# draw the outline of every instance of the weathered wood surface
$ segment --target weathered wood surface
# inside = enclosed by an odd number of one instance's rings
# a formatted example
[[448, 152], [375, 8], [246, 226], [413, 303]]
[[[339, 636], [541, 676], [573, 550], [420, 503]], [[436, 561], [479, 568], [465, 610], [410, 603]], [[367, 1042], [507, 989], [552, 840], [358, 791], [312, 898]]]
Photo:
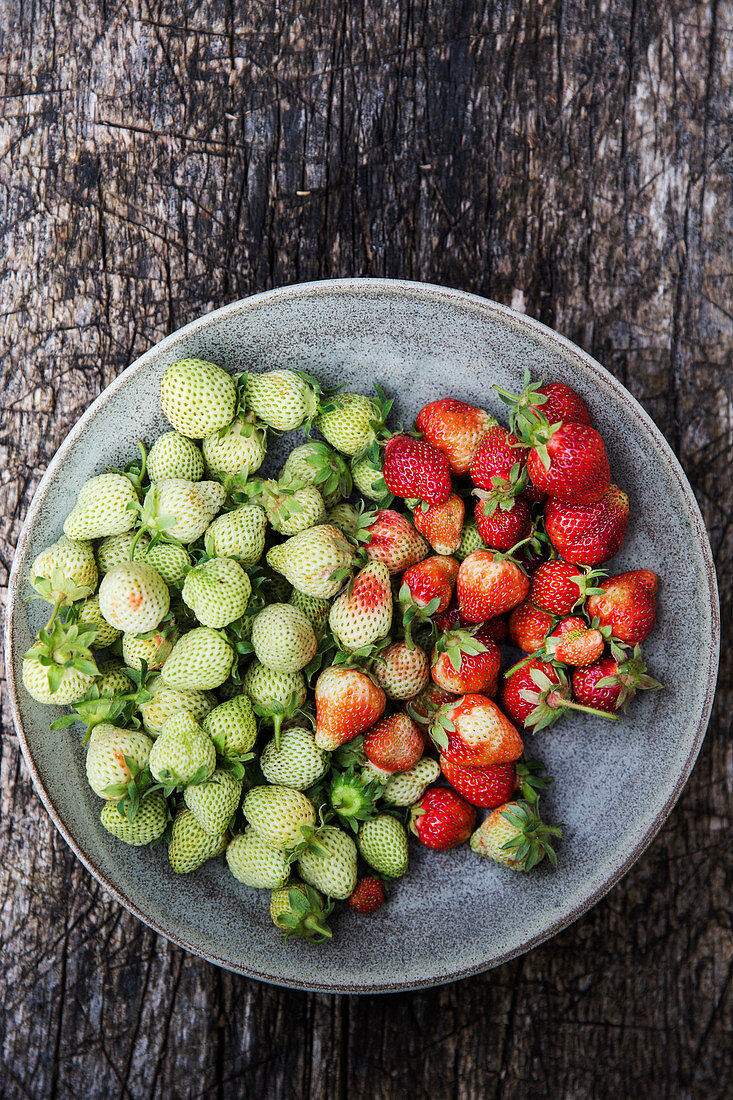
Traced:
[[[340, 274], [403, 276], [455, 285], [522, 307], [585, 346], [625, 382], [669, 437], [696, 489], [718, 560], [725, 624], [730, 620], [733, 546], [730, 407], [733, 334], [731, 195], [733, 6], [728, 2], [620, 0], [445, 1], [231, 0], [109, 3], [0, 0], [1, 81], [0, 176], [2, 405], [0, 554], [5, 577], [22, 520], [40, 474], [75, 419], [108, 382], [153, 341], [214, 306], [277, 284]], [[6, 710], [2, 746], [2, 983], [0, 1094], [5, 1097], [364, 1097], [487, 1098], [723, 1097], [733, 1095], [732, 1034], [730, 652], [725, 646], [718, 706], [694, 775], [661, 836], [611, 896], [553, 942], [483, 977], [419, 995], [350, 999], [285, 992], [237, 978], [169, 946], [108, 899], [60, 840], [30, 785]]]

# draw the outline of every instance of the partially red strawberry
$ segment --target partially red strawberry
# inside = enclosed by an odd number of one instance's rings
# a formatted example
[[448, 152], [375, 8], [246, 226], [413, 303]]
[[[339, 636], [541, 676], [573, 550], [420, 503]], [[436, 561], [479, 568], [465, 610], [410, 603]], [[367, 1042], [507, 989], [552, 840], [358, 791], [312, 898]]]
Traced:
[[410, 645], [405, 641], [398, 641], [380, 652], [372, 667], [373, 675], [389, 699], [400, 701], [414, 698], [426, 687], [430, 677], [428, 655], [419, 645]]
[[511, 612], [508, 622], [509, 639], [513, 645], [527, 653], [533, 653], [542, 647], [553, 623], [553, 617], [535, 606], [530, 598], [528, 598]]
[[438, 712], [443, 705], [456, 699], [454, 694], [440, 688], [431, 680], [427, 687], [416, 697], [408, 702], [405, 708], [410, 715], [420, 726], [425, 745], [425, 751], [433, 748], [433, 742], [429, 730], [433, 723]]
[[447, 501], [439, 505], [420, 504], [414, 509], [413, 522], [415, 527], [428, 541], [436, 552], [441, 555], [451, 555], [457, 550], [461, 542], [465, 511], [464, 501], [454, 493]]
[[364, 527], [361, 537], [364, 543], [367, 556], [371, 559], [383, 562], [391, 574], [400, 573], [428, 556], [431, 548], [405, 516], [391, 509], [384, 509], [377, 512], [373, 520]]
[[482, 694], [470, 693], [443, 705], [436, 716], [431, 729], [431, 736], [443, 755], [452, 762], [471, 767], [511, 762], [519, 759], [523, 750], [523, 742], [515, 727], [491, 700]]
[[557, 425], [544, 424], [532, 430], [527, 437], [534, 446], [527, 459], [527, 470], [534, 486], [556, 499], [575, 504], [589, 504], [599, 500], [607, 493], [610, 485], [610, 468], [602, 437], [590, 426], [570, 421]]
[[474, 514], [479, 534], [487, 547], [507, 552], [529, 535], [531, 528], [531, 515], [528, 502], [522, 495], [502, 500], [490, 493], [487, 497], [480, 497], [475, 506]]
[[432, 653], [431, 674], [434, 681], [439, 687], [457, 694], [470, 693], [481, 693], [492, 696], [496, 693], [497, 683], [501, 660], [500, 650], [487, 631], [480, 629], [471, 632], [459, 629], [441, 635]]
[[502, 706], [511, 719], [524, 728], [537, 732], [550, 726], [569, 710], [578, 710], [596, 714], [602, 717], [609, 717], [603, 711], [572, 701], [569, 682], [564, 673], [554, 665], [539, 658], [531, 658], [520, 663], [505, 674], [500, 689], [500, 699]]
[[414, 720], [404, 711], [383, 718], [365, 734], [363, 746], [365, 754], [374, 768], [386, 774], [405, 771], [414, 765], [422, 757], [424, 749], [423, 735]]
[[[656, 617], [657, 604], [655, 592], [650, 590], [649, 571], [633, 571], [609, 577], [599, 582], [602, 593], [588, 598], [587, 611], [590, 617], [597, 618], [600, 627], [609, 627], [614, 637], [629, 645], [635, 645], [644, 641], [653, 628]], [[643, 573], [643, 584], [638, 577], [639, 572]]]
[[496, 426], [485, 432], [471, 462], [469, 475], [478, 488], [488, 491], [496, 489], [498, 485], [508, 486], [512, 481], [516, 482], [525, 468], [530, 448], [505, 428]]
[[562, 558], [569, 562], [587, 566], [596, 566], [612, 558], [620, 549], [624, 541], [629, 515], [629, 499], [626, 493], [612, 483], [600, 499], [590, 504], [573, 504], [560, 501], [552, 497], [547, 501], [545, 512], [545, 523], [548, 537]]
[[479, 623], [509, 611], [522, 602], [528, 594], [530, 583], [528, 577], [514, 562], [497, 552], [486, 550], [475, 550], [461, 563], [457, 580], [457, 591], [461, 616], [470, 623]]
[[647, 665], [642, 660], [640, 648], [636, 647], [633, 656], [624, 661], [619, 662], [610, 656], [604, 657], [591, 666], [576, 669], [573, 675], [573, 689], [576, 700], [580, 703], [612, 714], [625, 709], [634, 697], [637, 690], [657, 690], [663, 688], [660, 683], [647, 674]]
[[543, 648], [553, 659], [563, 664], [580, 667], [591, 665], [601, 657], [604, 649], [604, 638], [600, 631], [590, 627], [581, 617], [568, 617], [560, 622], [548, 637]]
[[425, 609], [437, 599], [438, 603], [432, 610], [432, 614], [445, 610], [450, 602], [459, 571], [459, 565], [456, 559], [449, 556], [433, 556], [412, 566], [404, 572], [399, 597], [403, 602], [412, 604]]
[[560, 382], [552, 382], [541, 385], [536, 388], [535, 393], [546, 398], [544, 402], [536, 406], [542, 415], [552, 424], [559, 422], [572, 421], [584, 424], [590, 425], [591, 419], [587, 408], [580, 396], [570, 387]]
[[562, 560], [555, 560], [541, 564], [532, 576], [529, 598], [537, 608], [556, 616], [567, 616], [585, 602], [587, 595], [602, 591], [598, 588], [597, 580], [604, 575], [599, 571], [583, 571], [578, 566]]
[[319, 675], [315, 688], [316, 716], [316, 729], [315, 740], [319, 748], [332, 750], [373, 726], [385, 710], [387, 696], [368, 674], [358, 669], [341, 667], [332, 665]]
[[492, 765], [484, 767], [464, 767], [449, 760], [441, 754], [440, 761], [441, 769], [448, 783], [472, 805], [484, 808], [494, 808], [506, 802], [512, 797], [517, 785], [517, 771], [514, 763]]
[[389, 490], [396, 496], [406, 499], [417, 499], [437, 506], [447, 501], [453, 492], [448, 461], [444, 453], [425, 440], [419, 440], [405, 434], [392, 437], [386, 444], [383, 465], [383, 476]]
[[431, 403], [423, 407], [416, 419], [416, 427], [426, 440], [445, 454], [453, 472], [458, 475], [466, 474], [475, 451], [484, 432], [496, 424], [495, 419], [482, 409], [471, 406], [459, 400], [446, 398]]
[[450, 789], [434, 787], [427, 791], [411, 810], [410, 828], [426, 847], [438, 850], [446, 850], [454, 848], [468, 840], [474, 828], [477, 816], [474, 808], [458, 794]]
[[384, 886], [381, 880], [375, 876], [365, 876], [358, 880], [356, 887], [348, 899], [348, 904], [352, 910], [362, 915], [371, 914], [381, 907], [385, 901], [385, 893]]

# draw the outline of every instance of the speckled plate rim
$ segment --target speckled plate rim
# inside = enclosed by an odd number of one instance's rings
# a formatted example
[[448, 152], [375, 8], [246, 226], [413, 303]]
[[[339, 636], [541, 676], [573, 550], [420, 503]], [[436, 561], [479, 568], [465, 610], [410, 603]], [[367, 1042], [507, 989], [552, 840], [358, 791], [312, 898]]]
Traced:
[[[4, 647], [7, 682], [11, 711], [22, 753], [39, 796], [63, 838], [86, 868], [111, 896], [150, 928], [187, 951], [226, 969], [271, 984], [311, 992], [363, 994], [409, 991], [437, 986], [479, 974], [521, 955], [556, 935], [599, 902], [628, 871], [658, 833], [678, 799], [690, 775], [706, 733], [715, 694], [720, 642], [719, 600], [713, 556], [700, 510], [682, 467], [656, 424], [631, 394], [609, 371], [568, 339], [538, 321], [490, 299], [434, 284], [402, 280], [348, 278], [301, 283], [273, 289], [229, 304], [196, 319], [164, 338], [127, 367], [93, 402], [64, 439], [38, 485], [19, 535], [8, 584]], [[13, 656], [13, 630], [16, 601], [19, 597], [20, 561], [36, 516], [44, 500], [48, 484], [89, 421], [131, 375], [145, 369], [149, 362], [186, 334], [191, 334], [217, 320], [256, 308], [264, 300], [275, 301], [335, 294], [351, 295], [380, 293], [407, 300], [418, 298], [438, 305], [444, 303], [498, 318], [555, 347], [611, 388], [616, 396], [647, 431], [655, 448], [674, 474], [694, 524], [709, 590], [712, 635], [709, 653], [707, 687], [690, 752], [661, 810], [622, 862], [601, 885], [578, 902], [576, 897], [566, 911], [519, 947], [492, 956], [472, 966], [421, 980], [369, 985], [325, 985], [315, 981], [305, 983], [272, 976], [245, 965], [237, 966], [197, 947], [154, 921], [100, 872], [70, 834], [43, 783], [31, 754], [22, 719]]]

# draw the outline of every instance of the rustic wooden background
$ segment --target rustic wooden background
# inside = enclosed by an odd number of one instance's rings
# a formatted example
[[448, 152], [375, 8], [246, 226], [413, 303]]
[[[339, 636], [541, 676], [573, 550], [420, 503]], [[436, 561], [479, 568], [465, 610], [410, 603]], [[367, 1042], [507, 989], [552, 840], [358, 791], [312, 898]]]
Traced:
[[[733, 229], [731, 225], [733, 6], [723, 0], [391, 0], [168, 0], [0, 0], [0, 227], [2, 388], [0, 574], [5, 579], [24, 514], [44, 467], [83, 408], [136, 356], [171, 330], [225, 302], [280, 284], [341, 274], [401, 276], [463, 287], [524, 309], [579, 342], [620, 377], [665, 431], [695, 487], [718, 561], [725, 624], [730, 620], [733, 546], [731, 452]], [[733, 1095], [731, 881], [731, 657], [725, 646], [718, 705], [695, 774], [661, 835], [612, 895], [552, 942], [484, 976], [418, 995], [348, 998], [286, 992], [231, 976], [169, 945], [109, 900], [60, 839], [31, 787], [6, 710], [3, 717], [0, 859], [2, 953], [0, 1096], [55, 1100], [68, 1097], [430, 1098], [517, 1098], [720, 1097]]]

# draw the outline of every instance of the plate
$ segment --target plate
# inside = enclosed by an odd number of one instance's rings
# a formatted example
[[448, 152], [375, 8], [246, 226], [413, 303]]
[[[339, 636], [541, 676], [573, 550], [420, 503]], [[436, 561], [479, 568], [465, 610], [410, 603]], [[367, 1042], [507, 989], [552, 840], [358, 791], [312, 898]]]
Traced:
[[[192, 322], [141, 356], [97, 398], [66, 438], [38, 486], [19, 540], [9, 584], [6, 650], [11, 705], [23, 752], [41, 798], [64, 837], [88, 869], [117, 900], [151, 927], [193, 953], [253, 978], [302, 989], [349, 993], [414, 989], [452, 981], [500, 964], [557, 933], [598, 901], [632, 865], [662, 825], [690, 774], [707, 726], [716, 678], [719, 629], [716, 581], [706, 532], [689, 483], [661, 433], [625, 388], [582, 350], [536, 321], [488, 300], [439, 286], [387, 280], [336, 280], [281, 288], [234, 303]], [[57, 711], [33, 702], [22, 689], [19, 665], [43, 618], [43, 607], [23, 600], [29, 568], [37, 552], [57, 538], [83, 481], [133, 456], [138, 436], [150, 441], [167, 427], [157, 401], [160, 379], [167, 365], [186, 355], [209, 359], [235, 371], [298, 368], [316, 376], [324, 384], [367, 393], [376, 381], [395, 399], [393, 423], [410, 423], [425, 402], [452, 395], [506, 417], [492, 384], [517, 392], [524, 370], [568, 383], [580, 393], [607, 445], [614, 480], [630, 494], [632, 511], [626, 542], [611, 568], [651, 567], [662, 576], [657, 627], [644, 648], [651, 671], [667, 688], [637, 698], [623, 721], [612, 725], [585, 715], [569, 718], [528, 740], [529, 754], [542, 760], [556, 780], [543, 804], [546, 818], [565, 823], [558, 871], [543, 866], [528, 875], [516, 874], [475, 856], [467, 847], [441, 854], [412, 843], [410, 872], [392, 889], [388, 907], [376, 918], [362, 918], [344, 908], [330, 944], [283, 943], [269, 920], [269, 893], [240, 886], [217, 860], [188, 877], [172, 875], [163, 845], [152, 850], [127, 848], [104, 831], [98, 821], [100, 803], [85, 780], [83, 747], [76, 728], [52, 736], [48, 728]], [[300, 437], [274, 438], [268, 459], [273, 470]]]

